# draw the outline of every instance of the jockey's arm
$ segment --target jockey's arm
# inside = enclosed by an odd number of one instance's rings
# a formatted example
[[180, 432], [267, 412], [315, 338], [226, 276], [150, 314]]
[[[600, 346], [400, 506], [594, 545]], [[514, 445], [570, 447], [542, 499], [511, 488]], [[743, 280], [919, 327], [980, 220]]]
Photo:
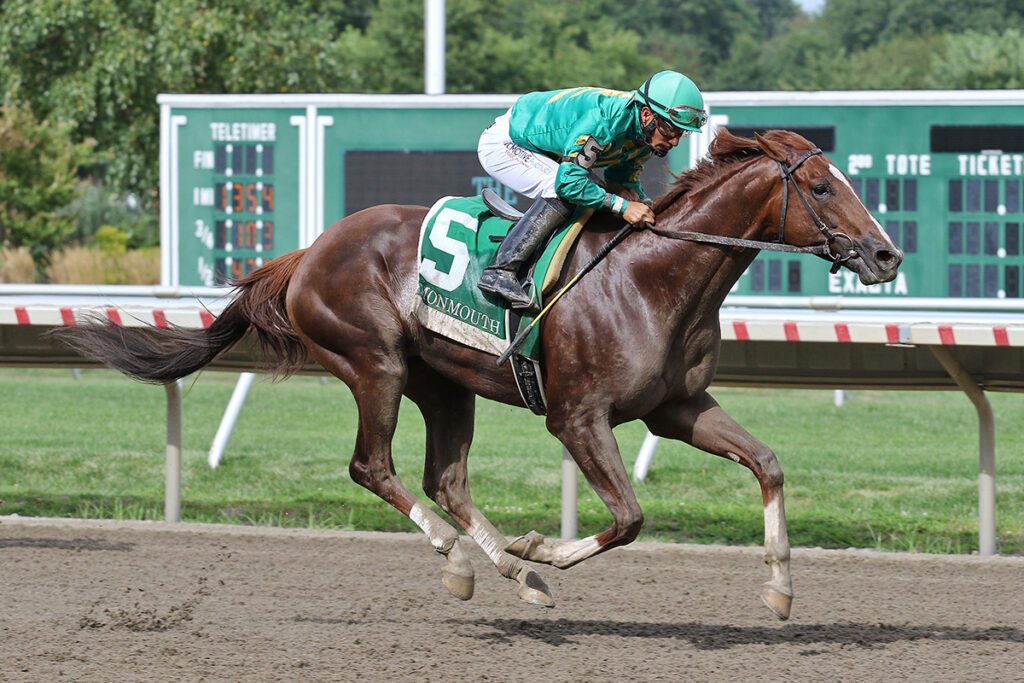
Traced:
[[[592, 208], [608, 210], [622, 216], [632, 224], [654, 223], [653, 213], [644, 201], [645, 197], [637, 181], [622, 183], [640, 197], [640, 201], [630, 201], [627, 197], [610, 192], [601, 187], [590, 178], [589, 174], [601, 153], [610, 146], [610, 142], [601, 144], [599, 131], [596, 135], [577, 135], [573, 138], [574, 142], [564, 154], [556, 176], [555, 190], [559, 196], [575, 204]], [[639, 175], [638, 169], [635, 175]]]
[[[655, 224], [653, 212], [650, 208], [651, 202], [650, 198], [643, 197], [633, 189], [622, 185], [612, 183], [608, 183], [606, 189], [611, 193], [625, 198], [628, 202], [624, 210], [623, 217], [632, 224], [637, 225], [644, 223]], [[645, 206], [648, 210], [644, 211]]]
[[641, 201], [650, 205], [651, 200], [645, 193], [639, 180], [644, 164], [651, 156], [650, 148], [647, 148], [647, 152], [632, 158], [627, 158], [620, 162], [608, 166], [604, 172], [604, 177], [609, 188], [620, 187], [624, 188], [629, 192], [623, 192], [611, 189], [615, 192], [630, 200]]

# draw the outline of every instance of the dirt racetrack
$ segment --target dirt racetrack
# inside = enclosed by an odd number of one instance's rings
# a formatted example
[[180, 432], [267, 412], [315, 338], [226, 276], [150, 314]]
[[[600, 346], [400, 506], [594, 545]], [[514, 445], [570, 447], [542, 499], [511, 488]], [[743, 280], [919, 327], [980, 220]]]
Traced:
[[479, 550], [472, 551], [477, 575], [476, 597], [465, 603], [450, 597], [441, 584], [442, 562], [422, 536], [155, 523], [128, 523], [0, 517], [0, 680], [5, 681], [661, 681], [841, 680], [860, 681], [1024, 681], [1024, 559], [883, 554], [863, 551], [794, 550], [793, 571], [796, 597], [790, 622], [778, 622], [759, 601], [760, 584], [768, 577], [757, 549], [643, 543], [609, 552], [567, 571], [540, 567], [557, 600], [554, 610], [528, 605], [516, 599], [514, 584], [499, 577]]

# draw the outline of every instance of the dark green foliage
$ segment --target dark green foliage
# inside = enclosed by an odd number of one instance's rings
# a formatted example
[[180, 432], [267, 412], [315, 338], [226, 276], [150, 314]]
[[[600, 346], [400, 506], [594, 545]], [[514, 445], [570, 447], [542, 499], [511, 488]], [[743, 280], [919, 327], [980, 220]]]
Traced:
[[159, 246], [159, 225], [155, 207], [144, 205], [134, 196], [125, 197], [112, 192], [104, 185], [97, 183], [86, 183], [80, 194], [65, 207], [60, 213], [69, 217], [75, 222], [74, 230], [69, 236], [71, 241], [81, 244], [89, 244], [93, 242], [96, 235], [103, 227], [112, 227], [127, 236], [127, 248], [137, 248]]
[[70, 125], [38, 120], [27, 107], [5, 105], [0, 108], [0, 246], [27, 247], [34, 263], [37, 281], [42, 282], [53, 252], [63, 245], [74, 228], [72, 220], [59, 211], [80, 192], [76, 171], [78, 167], [89, 160], [92, 141], [75, 144], [69, 139]]

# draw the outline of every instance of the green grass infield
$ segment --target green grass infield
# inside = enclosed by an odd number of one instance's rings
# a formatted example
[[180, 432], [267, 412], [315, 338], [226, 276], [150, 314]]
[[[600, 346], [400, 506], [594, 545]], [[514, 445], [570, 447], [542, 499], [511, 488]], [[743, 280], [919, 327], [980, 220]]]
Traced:
[[[832, 391], [717, 388], [711, 392], [732, 416], [775, 451], [785, 473], [788, 530], [793, 546], [964, 554], [977, 550], [978, 423], [972, 403], [960, 392], [855, 391], [837, 408]], [[258, 380], [251, 390], [219, 469], [210, 470], [206, 455], [238, 376], [211, 372], [187, 379], [183, 392], [183, 521], [415, 532], [412, 522], [349, 479], [347, 467], [355, 438], [356, 409], [348, 389], [334, 378], [298, 377], [279, 383]], [[162, 520], [166, 396], [162, 388], [139, 384], [107, 370], [83, 370], [77, 380], [70, 370], [0, 369], [0, 515]], [[759, 545], [764, 541], [760, 489], [748, 469], [684, 445], [662, 440], [645, 481], [633, 485], [646, 517], [641, 539], [680, 542]], [[469, 469], [471, 488], [477, 505], [510, 538], [535, 529], [557, 537], [560, 523], [561, 445], [545, 430], [544, 420], [525, 411], [479, 399]], [[1001, 554], [1024, 554], [1024, 394], [989, 393], [996, 420], [997, 543]], [[414, 405], [404, 401], [394, 445], [396, 470], [410, 489], [420, 495], [425, 427]], [[581, 536], [597, 532], [610, 525], [609, 513], [581, 476], [578, 511]], [[626, 469], [631, 470], [646, 430], [639, 422], [615, 428]]]

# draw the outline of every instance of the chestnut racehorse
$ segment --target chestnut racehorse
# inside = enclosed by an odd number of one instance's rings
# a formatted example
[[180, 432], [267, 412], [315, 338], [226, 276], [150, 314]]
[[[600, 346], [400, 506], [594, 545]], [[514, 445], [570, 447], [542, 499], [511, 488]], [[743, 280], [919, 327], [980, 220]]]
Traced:
[[[294, 372], [311, 356], [350, 387], [358, 406], [358, 435], [349, 468], [352, 478], [412, 519], [447, 560], [443, 576], [445, 587], [461, 600], [472, 597], [475, 574], [456, 530], [406, 488], [392, 467], [391, 442], [403, 393], [420, 407], [427, 429], [423, 490], [484, 550], [502, 575], [517, 582], [519, 597], [534, 604], [553, 605], [549, 588], [524, 560], [565, 568], [635, 539], [644, 521], [611, 428], [639, 418], [654, 435], [680, 440], [751, 469], [760, 484], [764, 509], [766, 562], [771, 570], [761, 598], [779, 618], [789, 618], [792, 597], [782, 471], [772, 450], [737, 424], [709, 394], [720, 349], [719, 309], [730, 289], [768, 240], [798, 246], [856, 272], [865, 286], [894, 279], [903, 256], [856, 195], [847, 177], [805, 139], [791, 132], [772, 131], [750, 140], [721, 130], [708, 155], [655, 203], [656, 229], [633, 231], [553, 307], [541, 325], [549, 431], [562, 442], [613, 516], [609, 529], [581, 540], [552, 540], [533, 531], [510, 542], [483, 515], [470, 497], [466, 465], [473, 433], [475, 395], [523, 407], [509, 364], [497, 366], [493, 355], [458, 344], [423, 328], [412, 313], [418, 275], [417, 244], [425, 207], [383, 205], [352, 214], [330, 227], [311, 247], [281, 256], [237, 282], [237, 296], [207, 330], [122, 328], [100, 321], [63, 329], [62, 336], [80, 351], [140, 380], [163, 384], [196, 372], [253, 328], [277, 373]], [[599, 251], [622, 220], [606, 214], [594, 217], [567, 259], [564, 283]], [[694, 232], [728, 238], [715, 243], [692, 241]]]

